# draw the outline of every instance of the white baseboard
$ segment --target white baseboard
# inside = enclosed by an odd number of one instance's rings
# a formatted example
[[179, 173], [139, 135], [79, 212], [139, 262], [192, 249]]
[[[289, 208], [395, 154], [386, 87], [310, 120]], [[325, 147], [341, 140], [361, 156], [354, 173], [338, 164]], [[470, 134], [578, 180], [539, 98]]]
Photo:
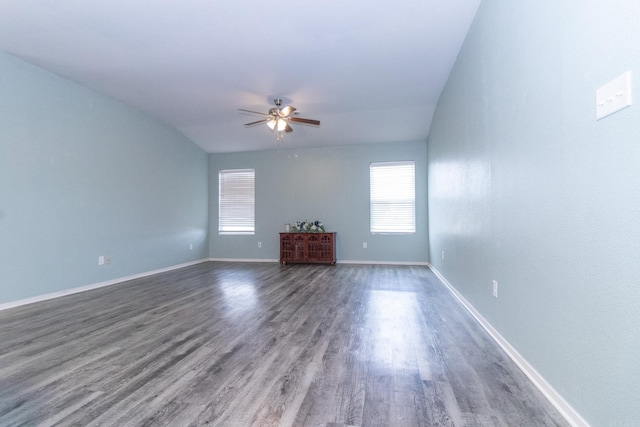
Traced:
[[280, 259], [250, 259], [230, 258], [209, 258], [208, 261], [223, 262], [243, 262], [264, 263], [278, 263]]
[[568, 404], [562, 397], [527, 361], [494, 327], [474, 308], [436, 268], [429, 264], [429, 267], [434, 273], [456, 298], [470, 313], [514, 362], [568, 422], [574, 427], [589, 427], [589, 424], [581, 417], [579, 413]]
[[414, 266], [429, 266], [429, 262], [409, 262], [387, 261], [378, 261], [356, 260], [338, 260], [337, 263], [340, 264], [352, 264], [375, 265], [393, 265]]
[[[374, 265], [396, 265], [419, 266], [429, 266], [429, 262], [409, 262], [387, 261], [378, 261], [356, 260], [337, 260], [336, 264], [351, 264]], [[250, 259], [228, 258], [209, 258], [209, 261], [226, 262], [273, 262], [278, 263], [280, 259]]]
[[0, 304], [0, 311], [24, 305], [43, 301], [99, 288], [116, 284], [131, 280], [186, 267], [208, 261], [208, 259], [201, 259], [199, 260], [185, 263], [164, 268], [115, 279], [70, 289], [41, 295], [11, 302]]

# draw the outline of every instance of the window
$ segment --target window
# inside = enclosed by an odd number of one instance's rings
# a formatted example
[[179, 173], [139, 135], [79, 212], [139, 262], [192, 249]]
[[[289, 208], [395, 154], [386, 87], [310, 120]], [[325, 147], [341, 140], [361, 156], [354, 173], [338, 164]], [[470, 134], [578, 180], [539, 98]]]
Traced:
[[401, 162], [382, 162], [370, 164], [370, 233], [415, 233], [415, 162], [411, 161]]
[[219, 171], [219, 234], [255, 234], [255, 171], [252, 169], [236, 169], [234, 170], [225, 170]]

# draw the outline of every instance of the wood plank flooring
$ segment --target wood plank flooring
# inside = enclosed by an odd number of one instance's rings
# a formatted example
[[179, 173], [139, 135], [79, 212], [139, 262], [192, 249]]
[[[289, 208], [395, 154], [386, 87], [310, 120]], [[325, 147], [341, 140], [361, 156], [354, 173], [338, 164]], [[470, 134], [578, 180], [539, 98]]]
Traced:
[[163, 274], [0, 312], [0, 426], [323, 426], [566, 426], [563, 419], [426, 267], [353, 265], [322, 266], [208, 262]]

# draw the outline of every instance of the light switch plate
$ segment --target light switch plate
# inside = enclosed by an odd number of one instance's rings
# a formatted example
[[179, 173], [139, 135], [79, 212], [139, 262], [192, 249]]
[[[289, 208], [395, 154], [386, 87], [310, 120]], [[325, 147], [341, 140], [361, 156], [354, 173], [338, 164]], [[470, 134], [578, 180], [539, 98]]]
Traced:
[[631, 71], [628, 71], [617, 78], [596, 90], [596, 116], [597, 120], [601, 119], [631, 105]]

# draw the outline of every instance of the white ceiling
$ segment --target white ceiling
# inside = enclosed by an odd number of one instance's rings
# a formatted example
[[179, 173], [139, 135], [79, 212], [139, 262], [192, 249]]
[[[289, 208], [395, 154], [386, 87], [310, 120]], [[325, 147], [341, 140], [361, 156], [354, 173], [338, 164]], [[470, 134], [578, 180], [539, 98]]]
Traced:
[[276, 96], [299, 109], [300, 117], [322, 120], [320, 128], [295, 124], [282, 143], [286, 146], [330, 146], [361, 143], [414, 141], [426, 140], [434, 108], [481, 0], [400, 0], [392, 1], [336, 0], [313, 1], [203, 0], [0, 0], [0, 49], [40, 67], [134, 107], [178, 129], [209, 153], [278, 148], [275, 135], [265, 126], [243, 128], [243, 124], [260, 118], [239, 113], [238, 108], [267, 112]]

